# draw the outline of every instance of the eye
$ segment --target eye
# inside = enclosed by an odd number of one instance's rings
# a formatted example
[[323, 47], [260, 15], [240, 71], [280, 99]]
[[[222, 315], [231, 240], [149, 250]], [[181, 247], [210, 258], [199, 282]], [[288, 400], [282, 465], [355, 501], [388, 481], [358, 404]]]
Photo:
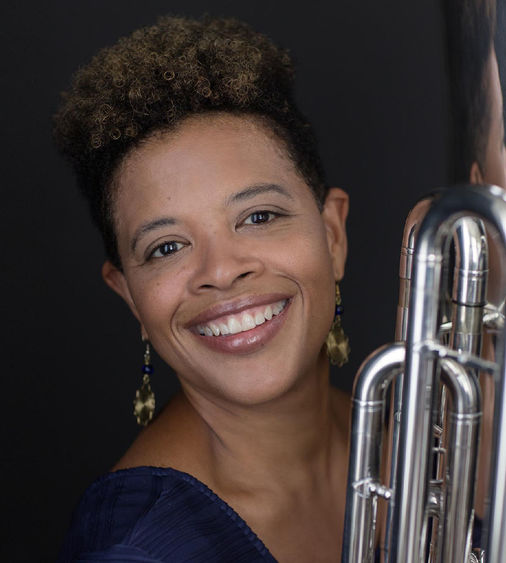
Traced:
[[260, 210], [250, 214], [244, 221], [244, 224], [249, 225], [254, 225], [266, 223], [270, 222], [278, 216], [278, 214], [271, 211]]
[[168, 241], [159, 245], [151, 251], [148, 258], [162, 258], [174, 254], [179, 251], [185, 246], [183, 243], [176, 241]]

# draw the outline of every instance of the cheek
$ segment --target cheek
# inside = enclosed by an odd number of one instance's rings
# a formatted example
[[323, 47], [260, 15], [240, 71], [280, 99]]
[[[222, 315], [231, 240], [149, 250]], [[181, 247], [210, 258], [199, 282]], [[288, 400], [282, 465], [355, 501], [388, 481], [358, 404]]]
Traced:
[[301, 285], [303, 292], [309, 298], [310, 316], [314, 319], [322, 319], [325, 323], [327, 318], [330, 326], [332, 320], [335, 306], [335, 283], [332, 258], [329, 251], [325, 230], [318, 224], [313, 227], [313, 232], [309, 231], [303, 234], [285, 248], [285, 252], [290, 258], [288, 274], [292, 273], [295, 281]]
[[[332, 262], [328, 247], [326, 235], [323, 225], [319, 222], [314, 221], [306, 225], [298, 225], [296, 230], [292, 230], [285, 236], [275, 242], [275, 246], [271, 243], [266, 249], [273, 262], [276, 260], [284, 264], [293, 272], [294, 276], [298, 274], [306, 279], [310, 278], [317, 280], [323, 275], [332, 270]], [[274, 251], [271, 254], [269, 247]]]
[[140, 318], [141, 322], [150, 335], [161, 328], [169, 327], [172, 316], [177, 307], [179, 296], [178, 288], [181, 286], [174, 279], [168, 280], [163, 276], [153, 276], [151, 277], [142, 277], [134, 281], [131, 285], [131, 294]]

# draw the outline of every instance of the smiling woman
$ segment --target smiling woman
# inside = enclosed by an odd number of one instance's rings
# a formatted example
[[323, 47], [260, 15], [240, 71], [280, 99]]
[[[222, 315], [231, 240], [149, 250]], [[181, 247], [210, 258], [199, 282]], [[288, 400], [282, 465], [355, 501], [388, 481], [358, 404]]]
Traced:
[[140, 324], [142, 336], [175, 371], [183, 389], [148, 426], [109, 474], [97, 480], [87, 491], [77, 509], [60, 560], [183, 561], [339, 561], [344, 510], [347, 456], [348, 397], [330, 387], [326, 340], [330, 330], [346, 353], [346, 339], [334, 317], [341, 314], [339, 293], [334, 288], [343, 275], [347, 249], [345, 228], [348, 200], [342, 189], [325, 187], [311, 129], [294, 104], [291, 86], [293, 71], [286, 53], [241, 23], [228, 20], [190, 20], [166, 18], [153, 27], [140, 30], [99, 55], [78, 74], [56, 117], [55, 137], [63, 153], [71, 160], [104, 238], [108, 258], [103, 267], [104, 281], [125, 300]]

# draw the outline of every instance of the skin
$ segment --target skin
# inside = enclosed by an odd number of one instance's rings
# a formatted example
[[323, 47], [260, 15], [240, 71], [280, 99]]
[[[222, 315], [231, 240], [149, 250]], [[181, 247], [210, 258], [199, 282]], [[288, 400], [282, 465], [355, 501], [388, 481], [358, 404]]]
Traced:
[[[490, 110], [490, 124], [485, 155], [481, 166], [477, 161], [473, 162], [469, 175], [470, 182], [474, 184], [492, 184], [506, 189], [506, 156], [502, 93], [498, 65], [495, 50], [492, 48], [488, 63], [488, 83]], [[499, 305], [504, 298], [502, 282], [499, 275], [502, 252], [500, 243], [494, 239], [493, 232], [489, 236], [489, 254], [490, 270], [492, 274], [489, 278], [487, 298], [489, 302]]]
[[[115, 177], [114, 217], [123, 272], [107, 261], [102, 269], [105, 282], [125, 300], [160, 356], [176, 370], [183, 390], [141, 435], [113, 469], [143, 465], [168, 466], [190, 473], [204, 482], [240, 514], [278, 561], [339, 561], [345, 502], [349, 398], [330, 387], [328, 363], [323, 346], [333, 318], [335, 281], [343, 277], [347, 249], [345, 225], [349, 199], [341, 189], [331, 188], [321, 213], [311, 192], [280, 143], [269, 130], [251, 118], [223, 114], [189, 119], [174, 133], [155, 136], [125, 158]], [[195, 319], [245, 300], [272, 299], [286, 298], [288, 302], [273, 333], [259, 326], [257, 343], [240, 341], [238, 351], [215, 349], [195, 329]]]
[[[481, 167], [476, 160], [472, 165], [469, 177], [471, 183], [478, 184], [493, 184], [506, 189], [506, 152], [504, 140], [503, 100], [496, 54], [493, 48], [488, 63], [488, 80], [490, 111], [490, 125], [484, 161]], [[489, 484], [490, 454], [485, 453], [492, 451], [494, 385], [489, 376], [480, 376], [480, 383], [482, 392], [483, 418], [480, 442], [480, 449], [476, 495], [476, 508], [478, 516], [483, 517], [486, 511], [485, 504]], [[503, 283], [500, 276], [502, 251], [500, 243], [494, 239], [493, 232], [488, 236], [489, 250], [489, 273], [487, 300], [498, 306], [504, 298]], [[483, 345], [483, 355], [488, 359], [495, 359], [495, 353], [490, 335], [485, 334]]]
[[470, 172], [470, 181], [475, 184], [486, 183], [497, 185], [506, 189], [506, 154], [504, 142], [504, 134], [503, 101], [498, 66], [495, 50], [492, 49], [488, 64], [488, 78], [490, 113], [490, 124], [489, 133], [484, 161], [481, 167], [476, 160], [472, 165]]

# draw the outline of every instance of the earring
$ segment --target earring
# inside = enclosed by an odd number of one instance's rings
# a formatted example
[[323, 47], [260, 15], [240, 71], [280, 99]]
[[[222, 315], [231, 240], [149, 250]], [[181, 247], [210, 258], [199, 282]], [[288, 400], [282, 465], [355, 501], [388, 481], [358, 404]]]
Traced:
[[348, 361], [350, 352], [349, 340], [343, 330], [341, 323], [341, 317], [343, 313], [343, 308], [339, 286], [336, 282], [336, 303], [334, 320], [326, 340], [326, 346], [327, 354], [330, 360], [331, 364], [336, 365], [340, 367]]
[[136, 392], [135, 398], [133, 402], [134, 408], [133, 414], [136, 418], [138, 425], [145, 426], [152, 420], [155, 408], [155, 396], [151, 389], [150, 382], [150, 375], [154, 373], [154, 369], [151, 363], [150, 350], [150, 345], [148, 340], [142, 340], [145, 342], [144, 363], [142, 368], [143, 380], [141, 387]]

